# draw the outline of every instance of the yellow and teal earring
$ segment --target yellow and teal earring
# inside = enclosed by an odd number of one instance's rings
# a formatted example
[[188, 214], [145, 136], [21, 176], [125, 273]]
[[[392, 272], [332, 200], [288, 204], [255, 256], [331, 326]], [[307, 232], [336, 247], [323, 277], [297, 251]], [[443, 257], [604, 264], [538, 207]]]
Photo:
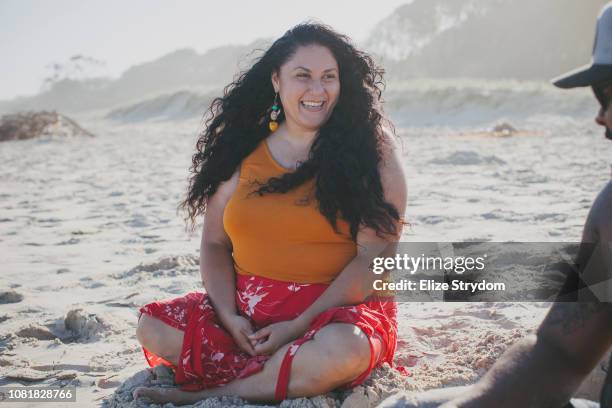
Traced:
[[273, 105], [271, 109], [270, 117], [269, 128], [272, 132], [276, 131], [278, 128], [278, 122], [276, 121], [281, 111], [277, 101], [278, 99], [278, 91], [277, 93], [276, 91]]

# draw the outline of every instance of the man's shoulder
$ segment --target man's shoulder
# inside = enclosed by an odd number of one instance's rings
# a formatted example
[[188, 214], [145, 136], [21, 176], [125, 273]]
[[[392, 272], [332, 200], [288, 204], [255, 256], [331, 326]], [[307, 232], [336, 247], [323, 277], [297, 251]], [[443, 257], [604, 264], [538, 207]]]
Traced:
[[591, 208], [583, 233], [583, 239], [576, 260], [577, 264], [581, 265], [580, 278], [584, 284], [588, 286], [591, 293], [596, 295], [599, 301], [612, 302], [612, 256], [612, 182], [608, 182], [598, 195]]
[[[610, 180], [599, 193], [595, 201], [596, 203], [600, 201], [603, 203], [607, 203], [608, 206], [612, 205], [612, 180]], [[612, 208], [612, 207], [609, 207], [609, 209]]]
[[600, 236], [604, 236], [612, 239], [612, 181], [609, 181], [606, 185], [600, 192], [594, 202], [590, 211], [589, 216], [590, 221], [593, 227], [597, 229]]

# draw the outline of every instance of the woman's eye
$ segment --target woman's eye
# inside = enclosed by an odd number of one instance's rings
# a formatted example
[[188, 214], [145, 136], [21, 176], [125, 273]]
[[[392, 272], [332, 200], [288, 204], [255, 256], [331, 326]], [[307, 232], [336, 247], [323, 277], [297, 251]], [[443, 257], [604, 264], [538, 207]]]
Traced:
[[[332, 74], [333, 75], [327, 75], [323, 77], [326, 80], [333, 80], [337, 77], [336, 76]], [[297, 74], [297, 77], [300, 78], [309, 78], [310, 76], [309, 74], [303, 73], [301, 74]]]

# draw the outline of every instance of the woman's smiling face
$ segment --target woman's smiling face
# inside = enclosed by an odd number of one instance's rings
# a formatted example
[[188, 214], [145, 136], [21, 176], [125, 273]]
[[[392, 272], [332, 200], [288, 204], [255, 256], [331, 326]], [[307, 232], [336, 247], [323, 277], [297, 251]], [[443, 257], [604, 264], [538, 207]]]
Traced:
[[330, 50], [323, 46], [314, 44], [312, 45], [298, 47], [294, 55], [284, 64], [280, 68], [280, 72], [271, 74], [274, 88], [278, 93], [287, 122], [305, 130], [317, 130], [328, 120], [338, 100], [340, 92], [340, 80], [337, 62]]

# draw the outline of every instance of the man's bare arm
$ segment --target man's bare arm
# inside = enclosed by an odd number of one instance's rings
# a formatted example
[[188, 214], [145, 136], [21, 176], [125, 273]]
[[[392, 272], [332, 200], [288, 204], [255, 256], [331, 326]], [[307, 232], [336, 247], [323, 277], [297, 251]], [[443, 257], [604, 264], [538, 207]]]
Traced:
[[612, 304], [598, 303], [585, 304], [577, 303], [555, 303], [536, 335], [527, 337], [506, 351], [483, 378], [463, 396], [442, 407], [484, 407], [493, 406], [497, 408], [514, 407], [561, 407], [568, 401], [584, 379], [612, 345]]
[[[578, 302], [560, 302], [554, 304], [535, 335], [527, 337], [508, 350], [479, 382], [471, 387], [467, 395], [453, 401], [443, 407], [482, 407], [486, 406], [505, 407], [560, 407], [568, 400], [606, 352], [612, 345], [612, 308], [605, 287], [598, 296], [590, 297], [590, 301], [582, 301], [579, 292]], [[592, 253], [586, 250], [577, 257], [582, 268], [580, 277], [587, 287], [600, 286], [612, 278], [612, 264], [610, 260], [610, 244], [612, 240], [612, 182], [599, 195], [591, 209], [583, 233], [584, 249], [593, 244], [597, 247], [594, 259], [587, 259], [581, 255]], [[583, 293], [591, 293], [588, 288]]]

